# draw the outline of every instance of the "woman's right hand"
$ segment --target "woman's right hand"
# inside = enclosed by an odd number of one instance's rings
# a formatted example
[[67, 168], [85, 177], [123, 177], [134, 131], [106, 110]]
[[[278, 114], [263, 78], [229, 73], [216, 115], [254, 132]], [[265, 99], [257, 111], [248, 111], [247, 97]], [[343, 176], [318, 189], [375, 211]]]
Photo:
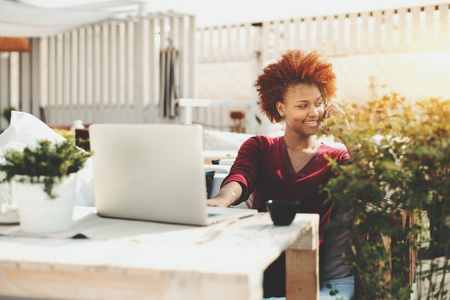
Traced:
[[228, 201], [225, 200], [227, 199], [214, 198], [212, 199], [208, 199], [207, 202], [207, 206], [222, 207], [228, 207]]
[[207, 200], [207, 205], [209, 206], [224, 207], [228, 207], [241, 197], [242, 189], [239, 183], [233, 181], [228, 183], [221, 187], [221, 188], [215, 197], [215, 198]]

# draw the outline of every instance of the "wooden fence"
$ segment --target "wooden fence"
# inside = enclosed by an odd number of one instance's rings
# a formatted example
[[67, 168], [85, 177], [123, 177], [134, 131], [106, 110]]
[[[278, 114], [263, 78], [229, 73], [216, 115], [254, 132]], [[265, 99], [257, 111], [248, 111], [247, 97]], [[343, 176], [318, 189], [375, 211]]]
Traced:
[[393, 9], [334, 15], [267, 21], [259, 23], [246, 23], [200, 28], [197, 33], [199, 52], [199, 62], [240, 61], [250, 60], [259, 57], [263, 60], [278, 58], [285, 51], [293, 48], [302, 49], [306, 51], [317, 50], [327, 56], [336, 56], [362, 54], [372, 54], [412, 51], [437, 50], [450, 47], [449, 28], [449, 16], [450, 4], [447, 2], [437, 5], [418, 6]]
[[[450, 49], [450, 23], [449, 18], [450, 4], [448, 2], [436, 5], [406, 7], [395, 9], [359, 12], [343, 14], [266, 21], [258, 23], [245, 23], [199, 28], [197, 32], [198, 58], [199, 64], [235, 62], [248, 64], [253, 73], [252, 78], [256, 78], [264, 65], [280, 57], [282, 53], [289, 49], [301, 49], [305, 51], [318, 50], [323, 56], [334, 57], [351, 55], [395, 53], [402, 52], [444, 50]], [[224, 127], [223, 118], [211, 118], [210, 115], [226, 116], [229, 112], [215, 112], [218, 108], [205, 108], [202, 112], [198, 112], [196, 120], [201, 123], [210, 124], [214, 119], [214, 124], [217, 128]], [[262, 121], [257, 130], [261, 133], [268, 133], [269, 123], [265, 116], [258, 115], [257, 119]], [[254, 92], [252, 98], [243, 100], [257, 102], [257, 96]], [[254, 116], [248, 116], [247, 123], [252, 123]]]
[[[30, 112], [37, 116], [45, 115], [47, 123], [58, 125], [69, 125], [77, 118], [84, 122], [149, 123], [167, 122], [158, 115], [161, 91], [159, 52], [167, 48], [170, 40], [179, 51], [178, 84], [178, 98], [196, 98], [196, 68], [198, 63], [237, 61], [246, 61], [254, 66], [256, 76], [264, 62], [277, 58], [287, 49], [298, 48], [308, 51], [315, 49], [327, 56], [336, 56], [450, 49], [449, 2], [443, 4], [344, 14], [237, 24], [195, 29], [195, 17], [171, 13], [146, 15], [125, 21], [113, 20], [87, 26], [53, 36], [31, 39], [32, 51], [28, 53], [0, 53], [0, 109], [12, 105], [23, 111]], [[229, 108], [193, 108], [193, 116], [197, 122], [206, 124], [214, 121], [213, 127], [226, 130], [232, 121], [229, 117]], [[5, 128], [6, 124], [3, 118], [0, 122], [1, 128]], [[257, 99], [244, 99], [251, 102]]]
[[[70, 125], [74, 120], [79, 119], [86, 123], [100, 122], [133, 123], [156, 123], [162, 121], [158, 115], [160, 92], [160, 51], [172, 45], [179, 51], [178, 78], [177, 88], [180, 96], [194, 98], [196, 94], [195, 77], [196, 58], [195, 53], [195, 17], [173, 13], [142, 15], [126, 21], [110, 20], [97, 24], [88, 25], [72, 31], [41, 38], [31, 38], [31, 53], [1, 53], [0, 62], [0, 109], [11, 106], [41, 117], [45, 116], [46, 123], [58, 125]], [[5, 128], [6, 124], [2, 119], [0, 127]]]

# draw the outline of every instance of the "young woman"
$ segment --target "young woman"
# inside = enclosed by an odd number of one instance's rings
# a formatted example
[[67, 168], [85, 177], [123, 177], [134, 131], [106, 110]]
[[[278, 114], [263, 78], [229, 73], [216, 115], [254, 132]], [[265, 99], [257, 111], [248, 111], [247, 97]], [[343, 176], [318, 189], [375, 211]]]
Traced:
[[[336, 296], [350, 299], [353, 295], [353, 279], [351, 268], [345, 264], [342, 253], [350, 252], [349, 241], [346, 232], [337, 233], [325, 230], [331, 218], [336, 214], [337, 208], [326, 202], [326, 194], [321, 191], [320, 187], [325, 184], [332, 175], [327, 156], [342, 163], [351, 158], [347, 150], [333, 148], [318, 142], [315, 136], [324, 119], [336, 118], [335, 126], [323, 129], [329, 133], [335, 134], [337, 125], [349, 129], [345, 114], [338, 105], [330, 102], [331, 98], [335, 97], [335, 76], [331, 64], [321, 59], [318, 53], [314, 52], [306, 54], [298, 50], [290, 50], [285, 53], [280, 60], [266, 67], [255, 83], [259, 96], [261, 109], [272, 122], [284, 121], [286, 125], [284, 136], [274, 138], [263, 136], [255, 136], [248, 139], [241, 147], [229, 174], [223, 182], [220, 191], [214, 199], [208, 200], [208, 205], [225, 207], [245, 201], [253, 193], [252, 207], [261, 211], [266, 211], [266, 202], [271, 199], [283, 199], [299, 202], [301, 213], [318, 213], [320, 217], [320, 272], [321, 288], [320, 299], [334, 299], [330, 295], [325, 283], [329, 283], [340, 292]], [[271, 284], [264, 284], [264, 297], [284, 296], [285, 291], [283, 267], [284, 262], [282, 256], [277, 267], [271, 267], [274, 271], [266, 271], [265, 283], [270, 280]], [[281, 288], [274, 287], [273, 278], [279, 278]]]

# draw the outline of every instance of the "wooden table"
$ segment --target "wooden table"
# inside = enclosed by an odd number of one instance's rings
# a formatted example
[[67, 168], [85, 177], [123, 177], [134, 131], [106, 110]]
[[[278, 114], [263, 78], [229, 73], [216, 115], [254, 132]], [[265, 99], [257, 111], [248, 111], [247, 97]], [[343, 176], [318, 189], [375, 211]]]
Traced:
[[[319, 282], [318, 275], [318, 214], [298, 214], [290, 226], [281, 227], [273, 226], [268, 213], [261, 213], [254, 216], [236, 221], [228, 221], [205, 227], [192, 227], [164, 224], [165, 232], [137, 235], [133, 237], [101, 240], [97, 239], [75, 239], [5, 236], [0, 236], [0, 295], [54, 299], [238, 299], [261, 299], [264, 269], [286, 249], [287, 281], [287, 299], [318, 299]], [[144, 222], [148, 225], [161, 226], [160, 223]]]

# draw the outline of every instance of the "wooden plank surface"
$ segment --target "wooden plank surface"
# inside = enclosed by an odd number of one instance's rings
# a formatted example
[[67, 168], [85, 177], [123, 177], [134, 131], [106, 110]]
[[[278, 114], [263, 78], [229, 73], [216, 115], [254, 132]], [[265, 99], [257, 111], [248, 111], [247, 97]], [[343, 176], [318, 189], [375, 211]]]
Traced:
[[369, 26], [370, 12], [362, 12], [360, 18], [362, 23], [360, 29], [359, 33], [361, 42], [359, 50], [359, 53], [365, 54], [369, 52], [370, 49], [369, 44], [369, 39], [370, 35]]
[[438, 36], [434, 34], [438, 32], [437, 27], [435, 27], [435, 5], [427, 5], [429, 6], [425, 6], [425, 27], [423, 31], [421, 32], [424, 34], [424, 38], [422, 39], [422, 43], [424, 43], [424, 50], [434, 50], [436, 49], [436, 45], [439, 40], [434, 39]]
[[407, 49], [408, 40], [407, 37], [407, 8], [399, 8], [398, 11], [398, 45], [397, 50], [399, 51]]
[[[326, 17], [326, 29], [325, 27], [326, 33], [325, 37], [327, 41], [327, 42], [324, 46], [325, 53], [327, 53], [327, 55], [335, 55], [336, 53], [335, 48], [336, 50], [337, 44], [337, 39], [335, 39], [335, 33], [334, 35], [335, 27], [334, 20], [335, 16], [331, 15], [327, 16]], [[339, 43], [342, 44], [344, 43], [344, 40], [340, 40]]]
[[261, 55], [260, 59], [263, 60], [270, 58], [269, 52], [270, 50], [270, 40], [269, 42], [270, 37], [271, 23], [270, 21], [264, 21], [262, 24], [262, 32], [261, 51]]
[[324, 17], [322, 16], [320, 17], [316, 17], [316, 21], [315, 22], [316, 26], [315, 39], [315, 49], [320, 52], [324, 51], [323, 50], [323, 29]]
[[252, 35], [252, 30], [253, 32], [255, 31], [254, 27], [253, 30], [252, 27], [250, 23], [245, 23], [243, 28], [241, 29], [244, 31], [241, 35], [241, 39], [243, 39], [243, 46], [241, 43], [241, 56], [243, 60], [247, 60], [252, 59], [253, 56], [255, 51], [256, 51], [255, 46], [255, 41], [256, 39], [255, 34]]
[[358, 29], [357, 25], [358, 17], [356, 13], [353, 13], [349, 15], [350, 21], [349, 36], [350, 34], [349, 41], [348, 54], [354, 54], [358, 52], [357, 49], [357, 37]]
[[[288, 249], [286, 252], [286, 287], [287, 291], [286, 298], [288, 300], [302, 299], [319, 300], [319, 281], [315, 274], [318, 268], [318, 264], [316, 261], [316, 250], [310, 250]], [[303, 270], [300, 272], [297, 270]]]
[[[131, 123], [133, 119], [133, 111], [134, 91], [133, 82], [134, 62], [134, 47], [133, 49], [134, 41], [134, 25], [132, 21], [126, 22], [126, 41], [125, 52], [124, 56], [126, 57], [126, 94], [125, 107], [126, 123]], [[153, 88], [158, 89], [158, 83], [157, 82]], [[159, 50], [157, 54], [157, 59], [159, 59]], [[159, 73], [155, 75], [159, 79]], [[156, 66], [159, 67], [159, 64]], [[158, 99], [158, 97], [155, 98]]]
[[384, 44], [383, 46], [384, 52], [392, 52], [394, 44], [394, 33], [397, 29], [394, 26], [394, 11], [388, 9], [385, 13], [384, 18], [384, 22], [385, 28], [384, 33], [385, 31], [384, 40]]
[[302, 48], [303, 50], [308, 51], [310, 51], [315, 48], [314, 47], [312, 43], [312, 25], [313, 21], [312, 17], [306, 17], [305, 20], [305, 31], [304, 29], [305, 34], [305, 38], [304, 45]]
[[106, 118], [107, 122], [113, 122], [119, 119], [116, 114], [116, 108], [118, 100], [118, 96], [119, 92], [118, 89], [119, 85], [118, 78], [118, 73], [117, 69], [118, 65], [118, 53], [117, 49], [118, 45], [117, 32], [117, 23], [111, 22], [109, 25], [109, 63], [110, 67], [109, 72], [109, 86], [108, 84], [109, 91], [109, 95], [106, 107]]
[[60, 108], [61, 112], [60, 119], [56, 125], [71, 125], [72, 123], [70, 115], [71, 115], [71, 90], [77, 87], [72, 86], [71, 77], [72, 72], [76, 74], [76, 70], [72, 70], [71, 57], [71, 45], [72, 39], [71, 37], [72, 33], [68, 32], [63, 34], [62, 45], [63, 52], [62, 57], [63, 57], [62, 66], [62, 74], [63, 80], [61, 104]]
[[110, 77], [111, 68], [110, 63], [110, 46], [111, 48], [110, 29], [109, 25], [106, 21], [101, 24], [101, 77], [101, 89], [100, 108], [99, 106], [100, 114], [100, 122], [107, 122], [109, 121], [107, 117], [109, 112], [110, 100], [111, 95], [110, 92], [110, 84], [111, 86]]
[[40, 116], [40, 107], [45, 107], [47, 103], [48, 99], [48, 71], [49, 67], [48, 62], [48, 37], [43, 37], [41, 38], [35, 38], [31, 39], [33, 49], [31, 53], [31, 59], [32, 85], [31, 89], [32, 105], [32, 113], [36, 116]]
[[449, 9], [448, 4], [443, 3], [439, 5], [439, 33], [440, 45], [441, 47], [448, 46], [450, 43], [450, 37], [448, 33], [449, 29], [448, 22], [449, 24]]
[[294, 26], [293, 40], [293, 44], [292, 48], [295, 49], [302, 49], [301, 36], [301, 20], [300, 18], [296, 18], [295, 20], [294, 18]]
[[422, 21], [420, 20], [421, 14], [421, 7], [412, 7], [411, 10], [412, 19], [411, 24], [412, 28], [411, 29], [411, 42], [408, 46], [408, 50], [421, 50], [422, 48], [422, 40], [420, 22]]
[[346, 21], [351, 21], [347, 18], [345, 14], [341, 14], [339, 15], [338, 16], [338, 22], [339, 26], [337, 38], [335, 40], [335, 44], [336, 50], [335, 54], [339, 55], [343, 55], [347, 52], [349, 35], [347, 34]]
[[187, 65], [189, 66], [188, 77], [190, 79], [188, 83], [188, 88], [187, 97], [194, 98], [198, 98], [197, 75], [197, 56], [196, 52], [197, 45], [194, 43], [195, 39], [195, 31], [196, 25], [194, 16], [189, 16], [189, 31], [188, 38], [189, 42], [188, 61]]
[[[249, 294], [247, 277], [230, 274], [217, 275], [212, 278], [207, 274], [194, 274], [190, 272], [154, 272], [142, 273], [138, 271], [134, 272], [124, 272], [120, 271], [107, 273], [95, 270], [88, 272], [53, 270], [19, 270], [12, 268], [0, 268], [3, 278], [1, 287], [2, 293], [26, 296], [30, 295], [47, 299], [108, 299], [112, 300], [119, 299], [178, 299], [252, 299]], [[218, 290], [223, 291], [217, 294]]]
[[75, 99], [76, 114], [76, 118], [81, 120], [83, 123], [87, 123], [85, 111], [86, 103], [86, 80], [85, 82], [86, 74], [86, 26], [78, 29], [78, 46], [75, 50], [78, 55], [78, 66], [79, 70], [77, 79], [78, 87], [78, 92], [74, 95]]
[[20, 101], [19, 97], [20, 91], [20, 55], [22, 55], [18, 52], [10, 52], [9, 55], [9, 73], [10, 77], [9, 86], [9, 98], [11, 106], [13, 106], [19, 109], [20, 109]]
[[373, 31], [371, 49], [372, 47], [371, 52], [379, 53], [383, 53], [382, 42], [382, 20], [383, 16], [381, 11], [374, 11], [373, 14], [374, 26]]
[[[283, 250], [292, 245], [291, 259], [298, 262], [296, 266], [317, 256], [317, 250], [313, 246], [317, 238], [310, 238], [317, 230], [318, 216], [313, 214], [298, 214], [292, 225], [283, 227], [273, 226], [269, 214], [263, 213], [243, 220], [223, 222], [208, 227], [191, 227], [158, 223], [150, 223], [166, 228], [166, 232], [140, 235], [125, 239], [112, 239], [106, 240], [16, 237], [4, 236], [0, 237], [2, 245], [0, 249], [0, 292], [7, 295], [73, 299], [87, 298], [103, 299], [262, 299], [262, 272]], [[306, 285], [314, 285], [316, 276], [304, 276]], [[290, 268], [289, 272], [304, 272], [304, 266], [297, 270]], [[306, 239], [298, 239], [303, 234]]]
[[20, 82], [19, 87], [20, 91], [19, 93], [21, 101], [21, 109], [25, 112], [32, 113], [31, 85], [32, 81], [31, 80], [32, 76], [31, 71], [31, 53], [21, 53], [19, 56], [19, 76]]
[[293, 243], [290, 246], [286, 251], [286, 300], [302, 299], [319, 300], [319, 267], [318, 250], [319, 246], [318, 229], [319, 219], [317, 214], [316, 218], [311, 221], [311, 226]]
[[70, 44], [65, 46], [70, 46], [70, 66], [69, 70], [71, 70], [70, 81], [70, 95], [68, 99], [68, 104], [65, 109], [68, 110], [68, 119], [64, 122], [68, 125], [72, 125], [76, 119], [80, 119], [77, 108], [78, 101], [78, 94], [80, 89], [79, 82], [79, 72], [80, 74], [79, 65], [81, 64], [78, 50], [79, 40], [79, 28], [71, 32], [70, 40]]
[[93, 64], [93, 100], [92, 104], [93, 118], [93, 123], [102, 121], [101, 113], [102, 99], [102, 80], [101, 76], [102, 76], [101, 60], [102, 56], [101, 39], [101, 28], [99, 24], [95, 24], [93, 28], [93, 54], [92, 58]]
[[283, 21], [284, 29], [282, 34], [284, 38], [283, 48], [282, 49], [282, 53], [283, 53], [288, 50], [293, 49], [294, 49], [293, 40], [291, 34], [293, 26], [292, 20], [286, 19]]
[[279, 20], [275, 20], [269, 24], [273, 25], [272, 26], [272, 29], [270, 35], [271, 36], [270, 40], [273, 41], [272, 47], [271, 52], [272, 50], [272, 57], [280, 58], [278, 57], [280, 57], [282, 53], [282, 48], [281, 50], [282, 45], [280, 28], [281, 26], [281, 21]]
[[224, 34], [223, 34], [226, 28], [222, 26], [218, 26], [217, 28], [213, 27], [208, 31], [206, 33], [209, 39], [209, 44], [205, 43], [210, 46], [209, 47], [206, 53], [207, 53], [206, 57], [211, 60], [213, 59], [214, 55], [216, 55], [219, 61], [224, 60]]

